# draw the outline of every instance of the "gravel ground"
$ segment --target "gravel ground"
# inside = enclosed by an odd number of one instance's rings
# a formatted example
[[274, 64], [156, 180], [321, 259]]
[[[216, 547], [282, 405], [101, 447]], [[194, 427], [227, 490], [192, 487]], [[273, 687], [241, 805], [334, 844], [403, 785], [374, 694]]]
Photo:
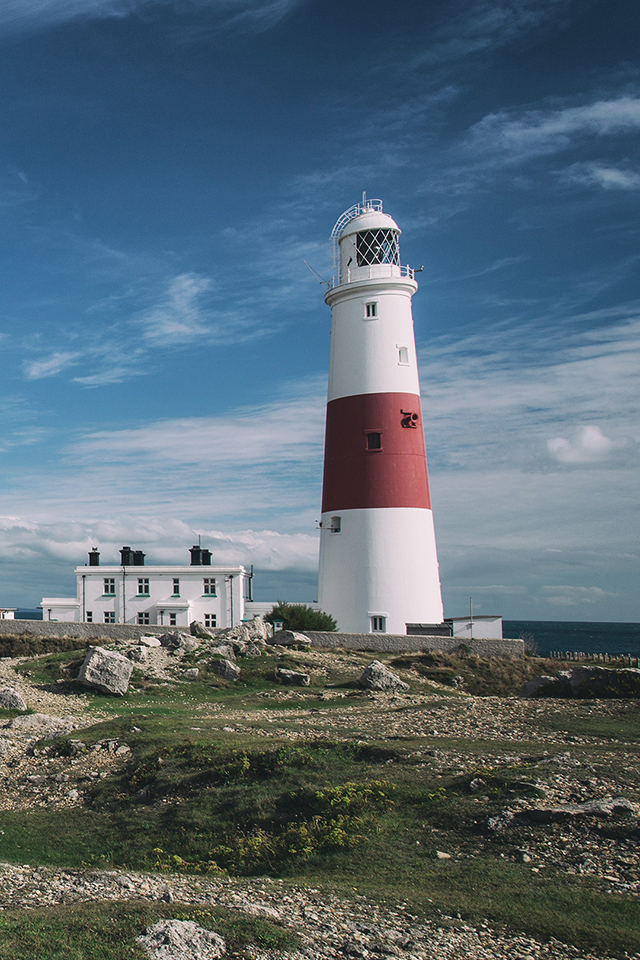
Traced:
[[[456, 918], [443, 915], [433, 922], [422, 922], [403, 904], [390, 906], [377, 904], [358, 894], [349, 900], [314, 888], [293, 886], [277, 880], [216, 880], [125, 872], [61, 870], [0, 864], [0, 902], [3, 908], [16, 907], [31, 908], [98, 900], [161, 900], [224, 907], [281, 923], [299, 933], [301, 948], [292, 952], [278, 951], [277, 960], [329, 960], [335, 958], [364, 958], [397, 957], [407, 960], [488, 960], [552, 958], [558, 960], [604, 960], [603, 955], [579, 950], [554, 939], [544, 944], [530, 937], [504, 935], [484, 923], [476, 927]], [[257, 960], [276, 960], [276, 953], [256, 951], [252, 956]]]
[[[624, 795], [633, 800], [640, 798], [640, 762], [636, 745], [618, 742], [615, 762], [584, 760], [584, 748], [603, 744], [600, 739], [563, 731], [563, 718], [574, 731], [576, 718], [626, 709], [622, 704], [473, 697], [457, 693], [445, 696], [426, 680], [419, 693], [385, 694], [330, 690], [320, 694], [276, 689], [265, 693], [263, 710], [194, 703], [194, 729], [234, 738], [239, 734], [268, 739], [392, 740], [424, 743], [409, 747], [413, 761], [426, 764], [435, 776], [463, 775], [525, 764], [548, 805]], [[297, 929], [302, 937], [302, 949], [279, 958], [401, 957], [440, 960], [467, 957], [479, 960], [554, 958], [602, 959], [602, 954], [584, 952], [558, 942], [542, 943], [528, 937], [506, 935], [484, 923], [475, 927], [453, 917], [441, 916], [430, 922], [420, 921], [403, 906], [379, 905], [355, 894], [349, 900], [312, 888], [295, 887], [277, 880], [225, 880], [93, 870], [67, 870], [0, 864], [0, 908], [31, 907], [96, 900], [163, 899], [223, 906], [276, 920]], [[107, 776], [128, 761], [131, 751], [125, 740], [108, 740], [64, 758], [38, 748], [34, 732], [15, 730], [6, 720], [0, 734], [0, 809], [15, 810], [54, 805], [72, 806], [83, 802], [84, 792], [96, 778]], [[564, 823], [528, 831], [527, 842], [511, 849], [502, 836], [481, 841], [526, 859], [535, 873], [550, 867], [593, 877], [604, 891], [640, 896], [640, 856], [634, 846], [594, 835], [588, 823]], [[83, 695], [37, 685], [14, 671], [17, 660], [0, 660], [0, 685], [16, 688], [34, 711], [65, 719], [75, 728], [71, 736], [81, 741], [83, 727], [103, 718]], [[163, 650], [153, 650], [149, 656], [148, 673], [164, 682], [179, 664]], [[454, 849], [447, 852], [455, 859], [473, 857], [478, 850]], [[306, 699], [325, 700], [326, 706], [305, 706]], [[477, 796], [479, 817], [486, 798]], [[317, 656], [317, 671], [323, 670], [322, 656]], [[268, 954], [255, 953], [257, 960], [266, 960]]]

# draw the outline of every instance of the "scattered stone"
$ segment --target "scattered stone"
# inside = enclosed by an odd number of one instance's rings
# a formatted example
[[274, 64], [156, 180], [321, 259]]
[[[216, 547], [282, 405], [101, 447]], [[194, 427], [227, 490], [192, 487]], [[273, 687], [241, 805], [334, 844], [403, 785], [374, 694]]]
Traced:
[[210, 652], [215, 655], [219, 655], [228, 659], [235, 659], [235, 653], [234, 648], [232, 644], [224, 643], [225, 644], [220, 644], [211, 648]]
[[479, 791], [486, 786], [486, 781], [480, 777], [477, 777], [470, 781], [469, 786], [470, 791], [475, 793]]
[[218, 630], [205, 627], [203, 623], [199, 621], [193, 621], [190, 625], [190, 632], [192, 636], [201, 639], [215, 639], [218, 634]]
[[27, 704], [23, 698], [14, 688], [8, 687], [0, 688], [0, 708], [4, 709], [25, 711], [27, 708]]
[[173, 652], [178, 651], [188, 653], [192, 652], [198, 648], [199, 644], [195, 638], [188, 634], [177, 632], [167, 633], [163, 634], [160, 638], [160, 645]]
[[281, 667], [275, 667], [275, 679], [280, 682], [286, 685], [301, 686], [310, 686], [310, 675], [302, 673]]
[[181, 673], [185, 680], [194, 680], [198, 679], [199, 674], [199, 670], [196, 666], [185, 670]]
[[292, 646], [302, 648], [311, 648], [311, 640], [304, 634], [297, 632], [285, 630], [281, 630], [274, 634], [272, 638], [268, 642], [273, 645], [285, 646]]
[[593, 665], [581, 665], [569, 671], [565, 670], [559, 671], [555, 677], [542, 676], [524, 683], [521, 693], [522, 697], [573, 697], [583, 699], [610, 699], [640, 697], [640, 669], [632, 667], [622, 668], [610, 668]]
[[241, 670], [239, 666], [228, 659], [224, 657], [217, 659], [212, 659], [209, 663], [209, 668], [216, 673], [225, 679], [235, 681], [240, 676]]
[[379, 661], [375, 660], [365, 668], [358, 681], [359, 686], [365, 689], [385, 691], [402, 690], [409, 690], [409, 685]]
[[100, 647], [89, 647], [77, 679], [81, 684], [97, 689], [104, 693], [122, 696], [127, 692], [129, 682], [133, 669], [133, 665], [129, 659], [119, 654]]
[[8, 729], [15, 733], [40, 738], [71, 732], [77, 725], [74, 719], [70, 717], [56, 717], [40, 713], [34, 713], [13, 718], [8, 725]]
[[147, 928], [144, 935], [136, 938], [137, 942], [151, 960], [217, 960], [226, 953], [226, 942], [218, 934], [204, 929], [194, 922], [170, 919], [171, 920], [161, 920]]
[[486, 829], [490, 832], [503, 832], [514, 825], [516, 820], [516, 815], [510, 810], [506, 809], [487, 819], [485, 823]]
[[611, 799], [602, 799], [580, 803], [560, 804], [548, 807], [535, 807], [521, 811], [517, 815], [519, 819], [527, 820], [534, 823], [551, 823], [585, 817], [608, 818], [614, 815], [633, 815], [638, 813], [640, 807], [623, 797], [618, 797]]
[[153, 636], [143, 636], [139, 638], [139, 645], [150, 648], [161, 647], [161, 642], [157, 637]]
[[451, 854], [438, 850], [437, 849], [436, 854], [437, 859], [442, 860], [447, 860], [452, 859], [452, 858]]
[[145, 662], [148, 658], [148, 648], [142, 646], [130, 648], [127, 652], [127, 657], [134, 662]]

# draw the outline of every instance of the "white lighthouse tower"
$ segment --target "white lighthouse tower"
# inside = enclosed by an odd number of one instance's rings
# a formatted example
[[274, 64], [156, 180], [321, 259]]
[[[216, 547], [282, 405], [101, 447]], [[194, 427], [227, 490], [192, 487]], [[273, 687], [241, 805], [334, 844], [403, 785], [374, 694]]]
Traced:
[[337, 274], [324, 298], [332, 311], [331, 351], [326, 426], [318, 601], [321, 609], [336, 617], [340, 631], [406, 633], [408, 623], [442, 624], [443, 612], [427, 468], [411, 302], [417, 286], [412, 269], [399, 263], [399, 226], [383, 211], [381, 201], [364, 199], [341, 215], [332, 232]]

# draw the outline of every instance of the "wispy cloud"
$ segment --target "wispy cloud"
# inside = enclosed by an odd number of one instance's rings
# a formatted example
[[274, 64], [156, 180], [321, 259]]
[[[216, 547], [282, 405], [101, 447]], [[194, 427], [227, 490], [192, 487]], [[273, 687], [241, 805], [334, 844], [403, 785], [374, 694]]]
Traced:
[[[173, 351], [191, 348], [197, 341], [211, 345], [243, 342], [268, 335], [271, 329], [258, 309], [222, 308], [212, 301], [214, 285], [210, 278], [192, 273], [185, 273], [165, 280], [161, 292], [137, 292], [91, 307], [92, 323], [89, 333], [84, 325], [80, 334], [80, 321], [69, 322], [55, 335], [49, 334], [46, 353], [37, 341], [27, 341], [25, 347], [31, 353], [40, 354], [23, 362], [24, 375], [31, 380], [71, 373], [73, 381], [89, 387], [97, 387], [116, 383], [154, 371], [149, 357], [164, 349]], [[132, 304], [146, 296], [152, 303], [136, 311]], [[248, 302], [246, 293], [243, 300], [245, 308]], [[107, 314], [106, 319], [101, 316], [101, 311]]]
[[24, 366], [27, 379], [34, 380], [54, 376], [74, 365], [78, 363], [82, 355], [80, 352], [58, 351], [54, 351], [51, 355], [30, 362], [26, 362]]
[[558, 607], [579, 607], [585, 604], [590, 605], [600, 603], [606, 598], [616, 596], [616, 594], [604, 590], [596, 586], [587, 587], [567, 585], [541, 587], [541, 593], [545, 602]]
[[476, 0], [476, 2], [460, 2], [447, 5], [447, 22], [437, 30], [435, 37], [424, 52], [417, 59], [418, 63], [433, 65], [460, 60], [471, 55], [507, 45], [522, 35], [559, 16], [570, 5], [567, 0], [499, 0]]
[[191, 274], [183, 274], [170, 281], [166, 295], [157, 303], [140, 314], [136, 321], [142, 328], [144, 337], [155, 346], [188, 345], [194, 340], [210, 337], [211, 329], [207, 316], [200, 302], [202, 295], [211, 288], [211, 279]]
[[640, 173], [635, 171], [593, 162], [580, 162], [572, 165], [561, 172], [560, 176], [565, 181], [590, 186], [599, 186], [606, 190], [618, 190], [629, 191], [640, 190]]
[[603, 100], [578, 106], [568, 106], [560, 109], [530, 110], [518, 116], [506, 111], [489, 114], [470, 129], [466, 148], [476, 156], [491, 154], [494, 161], [500, 159], [505, 163], [516, 163], [566, 149], [576, 137], [590, 136], [601, 137], [640, 130], [640, 98], [626, 95], [615, 99]]
[[293, 9], [302, 0], [3, 0], [0, 10], [0, 32], [15, 32], [42, 28], [77, 20], [124, 18], [147, 7], [164, 5], [187, 13], [199, 8], [211, 10], [220, 13], [227, 24], [248, 30], [256, 31], [268, 29]]
[[0, 207], [9, 207], [18, 205], [36, 199], [39, 194], [39, 190], [37, 186], [29, 180], [24, 172], [17, 170], [8, 170], [0, 174]]

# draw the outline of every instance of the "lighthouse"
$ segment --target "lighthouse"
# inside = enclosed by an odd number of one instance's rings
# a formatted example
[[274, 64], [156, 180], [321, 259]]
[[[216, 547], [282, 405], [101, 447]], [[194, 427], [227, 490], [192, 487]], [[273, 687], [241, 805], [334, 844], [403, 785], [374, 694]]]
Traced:
[[319, 607], [336, 618], [339, 630], [350, 632], [406, 633], [408, 623], [442, 624], [443, 612], [427, 467], [411, 300], [418, 287], [411, 267], [401, 265], [399, 250], [400, 229], [378, 200], [368, 200], [364, 199], [340, 216], [332, 232], [336, 273], [324, 297], [332, 313], [330, 364], [325, 442], [319, 576]]

